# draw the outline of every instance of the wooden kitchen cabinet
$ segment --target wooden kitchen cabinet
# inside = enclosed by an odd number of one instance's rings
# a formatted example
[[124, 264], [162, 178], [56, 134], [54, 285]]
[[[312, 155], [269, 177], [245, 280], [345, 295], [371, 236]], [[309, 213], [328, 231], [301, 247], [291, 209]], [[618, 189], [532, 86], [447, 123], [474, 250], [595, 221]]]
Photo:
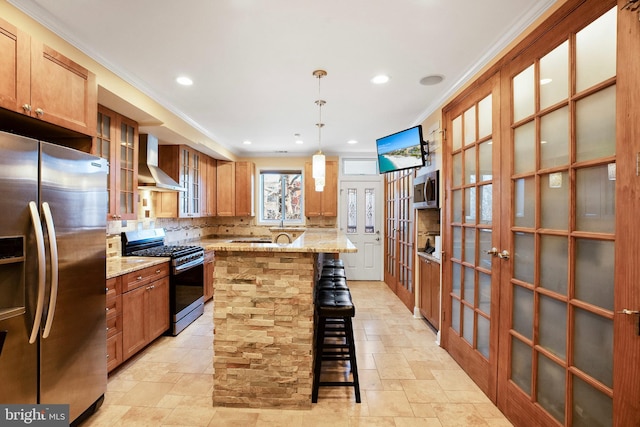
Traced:
[[431, 325], [437, 330], [439, 330], [440, 304], [440, 264], [437, 262], [419, 255], [420, 295], [420, 312]]
[[255, 163], [246, 161], [234, 162], [223, 161], [217, 160], [217, 190], [216, 194], [217, 206], [217, 216], [255, 216], [254, 202], [255, 186]]
[[213, 297], [214, 287], [213, 276], [214, 278], [214, 259], [215, 255], [213, 250], [205, 250], [204, 269], [203, 267], [204, 275], [203, 283], [204, 285], [204, 302], [210, 301]]
[[121, 277], [107, 279], [106, 284], [106, 299], [107, 339], [107, 369], [109, 373], [123, 362], [122, 322], [122, 314]]
[[203, 154], [185, 145], [159, 145], [159, 167], [183, 187], [186, 191], [174, 192], [159, 192], [159, 202], [161, 206], [157, 207], [156, 212], [158, 217], [174, 217], [185, 218], [200, 217], [202, 208], [202, 177], [201, 172]]
[[203, 179], [202, 192], [202, 211], [201, 215], [206, 217], [215, 216], [217, 211], [217, 160], [207, 156], [203, 156], [202, 167], [202, 175]]
[[169, 329], [169, 262], [130, 273], [122, 276], [122, 317], [123, 329], [122, 333], [123, 361], [128, 359], [156, 338]]
[[338, 171], [338, 165], [337, 161], [326, 161], [325, 172], [325, 184], [323, 192], [315, 192], [315, 181], [312, 175], [312, 162], [305, 162], [304, 182], [305, 192], [304, 194], [305, 216], [310, 217], [337, 217]]
[[96, 128], [97, 86], [95, 74], [83, 67], [9, 23], [0, 18], [0, 94], [0, 107], [91, 136], [95, 136]]
[[236, 196], [235, 205], [235, 216], [255, 216], [254, 202], [255, 186], [255, 165], [253, 162], [244, 161], [240, 162], [236, 162], [235, 169], [235, 182]]
[[94, 154], [108, 160], [109, 164], [107, 187], [109, 200], [107, 216], [107, 220], [137, 220], [138, 154], [138, 142], [139, 136], [137, 123], [103, 106], [98, 106], [96, 137], [94, 143]]

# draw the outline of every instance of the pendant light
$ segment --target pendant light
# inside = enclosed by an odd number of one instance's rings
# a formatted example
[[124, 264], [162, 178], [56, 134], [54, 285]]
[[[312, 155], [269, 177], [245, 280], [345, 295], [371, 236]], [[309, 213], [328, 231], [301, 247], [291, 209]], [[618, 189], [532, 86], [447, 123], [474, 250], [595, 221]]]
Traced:
[[320, 82], [321, 78], [327, 75], [327, 72], [323, 70], [316, 70], [312, 73], [318, 80], [318, 98], [315, 102], [319, 110], [319, 121], [315, 124], [318, 128], [318, 152], [312, 156], [312, 176], [315, 181], [315, 190], [318, 192], [323, 192], [325, 181], [325, 157], [321, 149], [321, 131], [324, 124], [322, 121], [322, 108], [326, 103], [320, 96]]

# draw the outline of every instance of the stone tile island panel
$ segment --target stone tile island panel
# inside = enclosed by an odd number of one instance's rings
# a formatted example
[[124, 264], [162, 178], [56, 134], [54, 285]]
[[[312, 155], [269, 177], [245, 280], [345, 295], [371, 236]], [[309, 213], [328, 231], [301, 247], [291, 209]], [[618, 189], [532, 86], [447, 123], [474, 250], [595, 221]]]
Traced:
[[216, 251], [214, 278], [214, 372], [213, 406], [256, 408], [311, 409], [313, 349], [313, 287], [315, 266], [318, 253], [306, 252], [252, 251], [228, 249]]

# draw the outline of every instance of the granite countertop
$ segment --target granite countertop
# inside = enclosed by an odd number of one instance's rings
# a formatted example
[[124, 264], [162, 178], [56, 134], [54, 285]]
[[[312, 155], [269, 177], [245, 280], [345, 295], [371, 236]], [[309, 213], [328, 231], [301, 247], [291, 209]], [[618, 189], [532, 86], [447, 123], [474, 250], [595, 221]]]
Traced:
[[203, 238], [189, 243], [201, 246], [206, 250], [223, 251], [260, 252], [294, 252], [317, 253], [356, 253], [357, 249], [344, 233], [336, 229], [307, 229], [304, 233], [291, 243], [253, 243], [245, 237], [235, 239], [231, 236], [207, 238]]
[[108, 279], [159, 264], [170, 261], [170, 258], [166, 257], [139, 257], [133, 256], [121, 257], [113, 257], [107, 258], [106, 267], [106, 278]]
[[428, 254], [425, 252], [418, 251], [417, 254], [419, 256], [428, 260], [433, 261], [431, 262], [441, 263], [441, 259], [429, 254]]

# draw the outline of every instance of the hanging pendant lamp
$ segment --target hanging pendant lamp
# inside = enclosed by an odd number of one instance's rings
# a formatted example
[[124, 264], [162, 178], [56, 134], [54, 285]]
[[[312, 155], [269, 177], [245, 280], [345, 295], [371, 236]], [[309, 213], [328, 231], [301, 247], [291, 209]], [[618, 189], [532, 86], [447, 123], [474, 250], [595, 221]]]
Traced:
[[315, 190], [319, 192], [323, 191], [325, 180], [325, 157], [321, 149], [321, 132], [324, 125], [322, 122], [322, 107], [327, 103], [320, 98], [320, 82], [321, 78], [327, 75], [327, 72], [323, 70], [316, 70], [312, 73], [318, 80], [318, 91], [319, 97], [315, 102], [319, 110], [319, 121], [315, 124], [318, 128], [318, 152], [312, 156], [312, 176], [315, 181]]

